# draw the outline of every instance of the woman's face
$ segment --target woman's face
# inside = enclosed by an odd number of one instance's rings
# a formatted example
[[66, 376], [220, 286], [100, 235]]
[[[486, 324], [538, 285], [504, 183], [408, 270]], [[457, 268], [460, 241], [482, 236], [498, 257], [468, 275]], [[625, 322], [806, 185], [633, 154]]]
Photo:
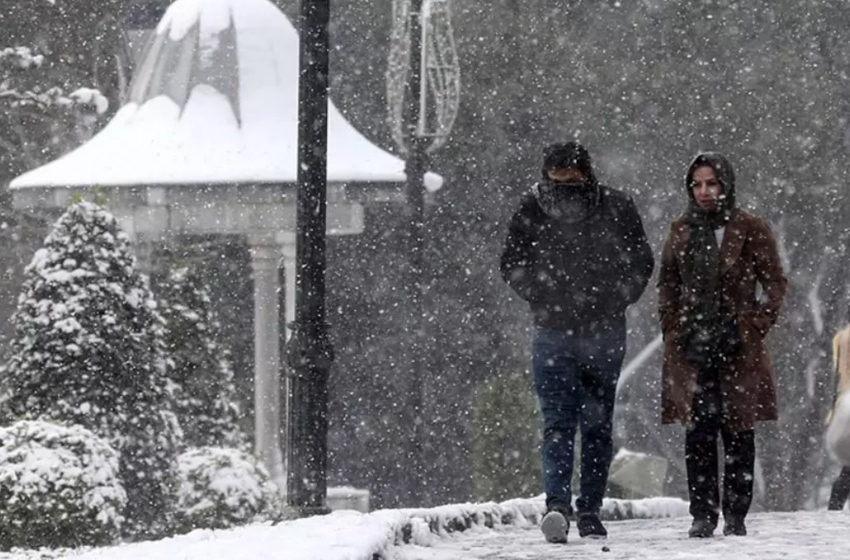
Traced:
[[723, 191], [722, 185], [716, 177], [714, 169], [709, 166], [701, 166], [696, 168], [693, 174], [691, 184], [692, 191], [697, 204], [703, 208], [708, 209], [712, 209], [716, 207], [720, 196]]

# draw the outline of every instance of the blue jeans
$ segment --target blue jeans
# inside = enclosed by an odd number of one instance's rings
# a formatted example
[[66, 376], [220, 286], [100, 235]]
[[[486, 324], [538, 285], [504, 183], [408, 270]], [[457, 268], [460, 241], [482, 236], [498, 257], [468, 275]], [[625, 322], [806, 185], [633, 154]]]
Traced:
[[617, 384], [625, 351], [625, 322], [621, 319], [610, 324], [597, 324], [592, 328], [574, 331], [538, 328], [533, 339], [533, 367], [535, 390], [544, 421], [542, 460], [547, 506], [572, 515], [571, 496], [571, 482], [573, 471], [575, 433], [578, 427], [582, 437], [580, 494], [576, 501], [577, 515], [598, 514], [606, 488], [613, 448], [612, 423]]

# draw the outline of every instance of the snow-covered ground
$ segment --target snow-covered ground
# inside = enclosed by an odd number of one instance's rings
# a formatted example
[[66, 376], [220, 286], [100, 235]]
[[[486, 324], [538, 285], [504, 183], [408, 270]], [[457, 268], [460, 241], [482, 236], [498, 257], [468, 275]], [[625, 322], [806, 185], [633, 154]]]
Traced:
[[750, 537], [718, 537], [702, 541], [687, 539], [686, 532], [689, 522], [686, 503], [680, 500], [660, 498], [634, 502], [606, 501], [605, 515], [609, 517], [636, 516], [641, 519], [606, 522], [611, 536], [605, 541], [583, 540], [572, 534], [568, 545], [553, 545], [545, 542], [536, 523], [544, 509], [542, 498], [504, 502], [500, 504], [466, 504], [419, 510], [386, 510], [365, 514], [352, 511], [338, 511], [329, 515], [271, 524], [264, 523], [227, 531], [198, 530], [187, 535], [158, 541], [85, 550], [63, 551], [18, 551], [0, 554], [0, 560], [45, 560], [55, 558], [82, 560], [469, 560], [549, 560], [554, 558], [653, 559], [800, 559], [807, 560], [844, 558], [850, 551], [850, 512], [806, 512], [753, 514], [749, 520]]
[[476, 528], [464, 533], [448, 535], [433, 541], [430, 546], [408, 545], [402, 548], [396, 560], [510, 560], [595, 559], [688, 560], [693, 559], [752, 560], [811, 560], [847, 558], [850, 551], [850, 512], [819, 512], [768, 513], [754, 514], [748, 519], [749, 536], [745, 537], [724, 537], [719, 529], [714, 538], [702, 540], [686, 538], [690, 518], [626, 520], [607, 523], [609, 538], [603, 541], [580, 539], [573, 529], [567, 546], [545, 543], [537, 526], [519, 527]]
[[[172, 559], [191, 560], [348, 560], [403, 559], [409, 542], [425, 546], [439, 544], [447, 534], [477, 527], [511, 525], [522, 527], [537, 523], [545, 510], [544, 499], [540, 496], [532, 499], [516, 499], [501, 503], [457, 504], [427, 509], [381, 510], [366, 514], [353, 511], [338, 511], [326, 516], [307, 518], [273, 524], [267, 522], [232, 530], [197, 530], [187, 535], [156, 541], [85, 550], [61, 551], [42, 550], [0, 553], [0, 560], [44, 560], [54, 558], [73, 558], [77, 560], [154, 560]], [[604, 500], [603, 514], [608, 517], [662, 517], [680, 515], [688, 508], [684, 501], [673, 498], [653, 498], [639, 501]]]

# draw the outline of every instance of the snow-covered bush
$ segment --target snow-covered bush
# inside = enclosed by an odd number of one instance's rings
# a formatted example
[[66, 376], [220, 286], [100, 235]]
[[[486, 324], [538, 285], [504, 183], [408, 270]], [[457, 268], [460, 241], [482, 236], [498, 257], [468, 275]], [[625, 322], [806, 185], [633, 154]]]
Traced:
[[89, 87], [82, 87], [69, 91], [62, 86], [72, 81], [63, 80], [48, 69], [49, 64], [44, 54], [35, 52], [27, 46], [10, 46], [3, 48], [0, 44], [0, 129], [5, 131], [4, 142], [0, 143], [0, 175], [7, 180], [22, 172], [51, 160], [87, 138], [94, 127], [96, 121], [106, 113], [109, 107], [108, 99], [96, 89]]
[[40, 421], [20, 421], [7, 428], [0, 428], [0, 547], [7, 549], [14, 547], [68, 547], [111, 544], [119, 537], [126, 495], [119, 478], [119, 455], [106, 441], [80, 426], [67, 427]]
[[192, 448], [178, 457], [180, 479], [177, 520], [178, 531], [187, 532], [197, 528], [221, 529], [272, 518], [280, 512], [280, 501], [277, 487], [270, 479], [268, 473], [251, 455], [235, 449], [215, 447]]
[[105, 113], [109, 105], [108, 101], [97, 89], [82, 87], [68, 94], [59, 86], [48, 87], [26, 84], [26, 80], [20, 79], [23, 71], [40, 68], [44, 62], [44, 56], [33, 52], [30, 48], [19, 46], [0, 49], [0, 66], [5, 86], [0, 97], [1, 102], [11, 108], [36, 107], [45, 111], [53, 107], [66, 108], [78, 108], [100, 114]]
[[184, 442], [187, 447], [219, 446], [245, 449], [247, 441], [239, 426], [239, 408], [236, 402], [233, 370], [228, 353], [220, 339], [220, 325], [214, 312], [207, 288], [201, 276], [184, 267], [173, 268], [162, 280], [155, 283], [156, 294], [165, 323], [164, 341], [168, 357], [168, 375], [175, 388], [175, 410], [184, 435]]
[[129, 241], [113, 216], [96, 204], [81, 202], [72, 205], [56, 224], [26, 270], [23, 291], [12, 319], [15, 331], [11, 356], [2, 379], [6, 414], [10, 419], [40, 419], [84, 426], [105, 439], [119, 452], [121, 479], [128, 496], [124, 527], [130, 537], [151, 537], [164, 533], [169, 527], [176, 488], [176, 458], [180, 436], [166, 374], [162, 342], [162, 323], [144, 277], [138, 273]]

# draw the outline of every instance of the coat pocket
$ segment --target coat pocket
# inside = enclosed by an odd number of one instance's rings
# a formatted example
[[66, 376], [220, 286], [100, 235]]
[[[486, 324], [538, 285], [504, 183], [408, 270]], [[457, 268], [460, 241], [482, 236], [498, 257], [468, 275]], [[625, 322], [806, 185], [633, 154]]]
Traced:
[[762, 340], [766, 335], [770, 325], [768, 320], [759, 311], [746, 311], [738, 314], [738, 321], [741, 331], [741, 335], [744, 340]]

